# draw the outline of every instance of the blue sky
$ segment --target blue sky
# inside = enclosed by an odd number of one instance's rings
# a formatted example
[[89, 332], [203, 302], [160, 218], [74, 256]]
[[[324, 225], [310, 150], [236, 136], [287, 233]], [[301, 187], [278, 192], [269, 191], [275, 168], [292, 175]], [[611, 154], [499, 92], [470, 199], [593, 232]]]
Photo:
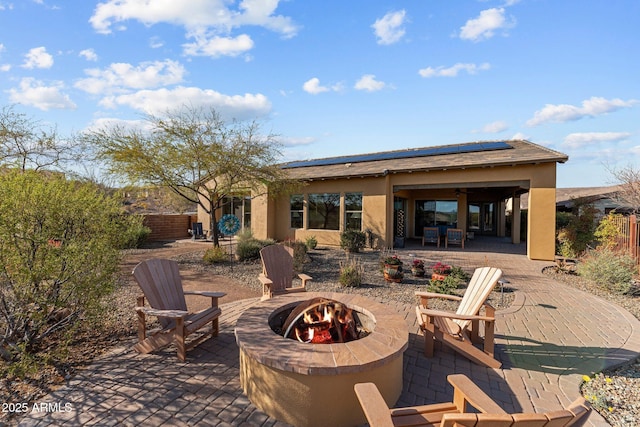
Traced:
[[475, 141], [523, 138], [567, 154], [571, 160], [558, 168], [558, 187], [600, 186], [614, 183], [608, 169], [640, 165], [640, 1], [636, 0], [470, 0], [354, 1], [272, 0], [101, 0], [0, 0], [0, 106], [18, 104], [19, 111], [56, 126], [63, 135], [97, 126], [111, 120], [137, 121], [147, 112], [158, 114], [184, 105], [213, 106], [227, 119], [259, 119], [265, 130], [280, 135], [285, 161]]

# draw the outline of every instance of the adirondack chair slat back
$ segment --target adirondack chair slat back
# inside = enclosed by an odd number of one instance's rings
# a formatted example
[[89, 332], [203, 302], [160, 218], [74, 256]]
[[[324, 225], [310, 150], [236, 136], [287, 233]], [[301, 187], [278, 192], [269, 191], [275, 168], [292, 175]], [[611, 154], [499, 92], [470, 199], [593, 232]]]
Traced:
[[293, 248], [282, 245], [277, 244], [264, 247], [260, 252], [263, 268], [263, 274], [273, 282], [272, 289], [274, 291], [283, 290], [291, 285], [293, 277]]
[[[140, 263], [133, 269], [133, 275], [143, 292], [147, 301], [152, 308], [168, 310], [182, 310], [186, 311], [187, 307], [182, 284], [179, 272], [178, 264], [174, 261], [165, 259], [151, 259]], [[166, 318], [159, 317], [158, 319], [163, 326], [167, 326], [171, 322]]]
[[[482, 267], [475, 270], [456, 312], [456, 314], [465, 314], [472, 315], [477, 313], [485, 302], [498, 281], [502, 275], [501, 269], [490, 267]], [[469, 325], [471, 321], [467, 320], [454, 319], [453, 321], [459, 325], [462, 330], [466, 329]]]

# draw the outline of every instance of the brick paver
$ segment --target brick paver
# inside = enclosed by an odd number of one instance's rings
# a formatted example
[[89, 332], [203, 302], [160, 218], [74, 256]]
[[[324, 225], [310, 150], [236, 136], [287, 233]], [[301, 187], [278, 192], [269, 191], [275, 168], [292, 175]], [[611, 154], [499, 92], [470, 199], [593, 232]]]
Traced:
[[[640, 352], [640, 322], [623, 309], [592, 295], [555, 282], [551, 277], [541, 274], [541, 269], [550, 263], [528, 260], [522, 253], [522, 246], [470, 243], [465, 250], [415, 248], [406, 250], [420, 257], [431, 258], [469, 268], [487, 265], [500, 267], [517, 297], [511, 308], [497, 313], [496, 332], [497, 356], [503, 363], [502, 369], [490, 369], [478, 366], [445, 348], [437, 348], [434, 357], [429, 359], [422, 356], [423, 338], [418, 333], [413, 306], [395, 304], [397, 312], [404, 313], [410, 335], [409, 346], [404, 355], [404, 389], [396, 406], [425, 404], [450, 400], [453, 393], [445, 378], [450, 373], [465, 373], [509, 412], [547, 411], [560, 409], [578, 396], [581, 377], [635, 358]], [[245, 397], [239, 383], [239, 356], [233, 329], [239, 315], [259, 300], [251, 299], [224, 304], [219, 337], [207, 341], [188, 353], [187, 363], [178, 362], [172, 347], [150, 355], [139, 355], [131, 350], [132, 342], [126, 342], [94, 361], [92, 365], [79, 373], [64, 386], [39, 401], [58, 405], [62, 410], [47, 412], [33, 412], [21, 420], [20, 426], [116, 426], [235, 426], [278, 427], [286, 425], [262, 413]], [[593, 411], [586, 425], [599, 426], [609, 425]]]

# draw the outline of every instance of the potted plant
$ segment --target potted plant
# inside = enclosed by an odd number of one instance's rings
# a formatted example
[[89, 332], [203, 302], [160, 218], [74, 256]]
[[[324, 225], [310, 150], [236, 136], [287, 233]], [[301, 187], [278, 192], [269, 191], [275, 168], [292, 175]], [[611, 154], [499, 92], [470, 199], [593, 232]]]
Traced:
[[383, 259], [383, 274], [386, 281], [400, 283], [405, 275], [402, 270], [403, 262], [399, 259], [397, 255], [388, 256]]
[[436, 264], [432, 266], [432, 279], [435, 280], [444, 280], [451, 272], [451, 266], [447, 264], [445, 264], [441, 262], [437, 262]]
[[413, 275], [417, 277], [423, 277], [425, 274], [425, 270], [424, 263], [422, 260], [418, 259], [414, 259], [412, 263], [412, 265], [411, 270]]

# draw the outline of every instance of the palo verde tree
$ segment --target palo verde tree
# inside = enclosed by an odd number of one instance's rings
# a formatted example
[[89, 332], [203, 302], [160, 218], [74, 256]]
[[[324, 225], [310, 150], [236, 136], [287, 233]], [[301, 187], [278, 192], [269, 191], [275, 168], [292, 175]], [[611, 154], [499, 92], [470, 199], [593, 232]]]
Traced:
[[91, 315], [99, 312], [102, 297], [108, 294], [114, 286], [119, 264], [120, 250], [132, 227], [140, 227], [141, 220], [137, 217], [123, 214], [119, 201], [107, 196], [94, 184], [68, 180], [62, 174], [13, 169], [0, 172], [0, 279], [0, 358], [12, 366], [33, 366], [30, 362], [42, 351], [51, 351], [63, 343], [65, 334], [71, 334], [76, 327], [86, 324]]
[[0, 166], [23, 170], [62, 170], [67, 163], [74, 164], [79, 161], [82, 150], [80, 145], [75, 139], [63, 139], [54, 127], [47, 126], [35, 119], [17, 111], [14, 105], [3, 107], [0, 111]]
[[280, 187], [286, 182], [284, 172], [276, 163], [280, 155], [279, 146], [274, 135], [261, 133], [257, 122], [225, 122], [214, 109], [185, 107], [168, 112], [164, 116], [146, 115], [144, 126], [136, 128], [114, 125], [86, 133], [83, 140], [96, 148], [98, 157], [106, 161], [109, 171], [125, 179], [133, 185], [149, 185], [169, 188], [178, 195], [200, 206], [212, 218], [209, 227], [212, 232], [215, 246], [219, 246], [218, 215], [228, 197], [241, 193], [263, 194], [269, 188]]

